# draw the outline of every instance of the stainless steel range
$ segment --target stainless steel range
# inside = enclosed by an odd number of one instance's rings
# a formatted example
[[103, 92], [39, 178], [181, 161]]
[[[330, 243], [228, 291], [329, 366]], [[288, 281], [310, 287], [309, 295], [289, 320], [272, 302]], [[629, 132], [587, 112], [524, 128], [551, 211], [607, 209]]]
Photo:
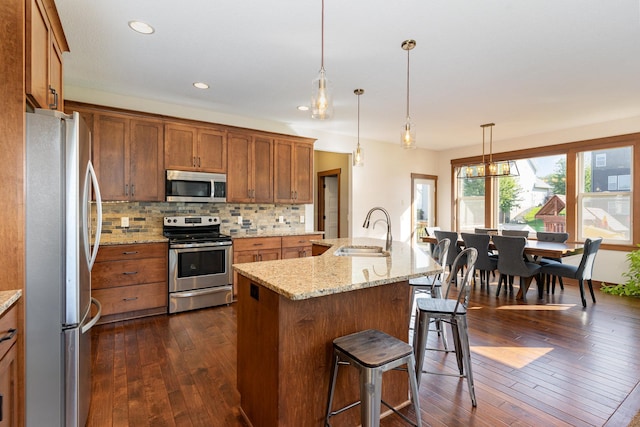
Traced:
[[163, 235], [169, 239], [169, 313], [173, 313], [231, 303], [233, 298], [232, 289], [232, 242], [231, 237], [220, 233], [220, 218], [211, 216], [178, 216], [164, 218]]

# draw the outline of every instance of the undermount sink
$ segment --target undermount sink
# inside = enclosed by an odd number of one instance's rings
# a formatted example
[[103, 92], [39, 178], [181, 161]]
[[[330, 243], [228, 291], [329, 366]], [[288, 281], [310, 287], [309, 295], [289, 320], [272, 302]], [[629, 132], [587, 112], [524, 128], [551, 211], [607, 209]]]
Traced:
[[334, 256], [369, 257], [386, 257], [390, 255], [389, 251], [384, 251], [382, 247], [378, 246], [342, 246], [334, 252]]

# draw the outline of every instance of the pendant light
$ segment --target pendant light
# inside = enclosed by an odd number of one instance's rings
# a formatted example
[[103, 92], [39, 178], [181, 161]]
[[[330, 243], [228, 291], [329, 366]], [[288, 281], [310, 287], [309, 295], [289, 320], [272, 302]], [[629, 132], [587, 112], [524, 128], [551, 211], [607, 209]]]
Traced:
[[362, 149], [360, 145], [359, 135], [360, 121], [360, 95], [364, 94], [364, 89], [355, 89], [354, 93], [357, 97], [358, 101], [357, 108], [357, 146], [353, 153], [353, 166], [358, 166], [360, 167], [364, 165], [364, 154]]
[[[482, 158], [481, 163], [468, 165], [465, 167], [460, 169], [459, 178], [474, 178], [519, 176], [519, 172], [515, 161], [509, 160], [498, 161], [494, 162], [492, 150], [492, 129], [495, 123], [489, 123], [481, 125], [483, 134], [482, 143]], [[485, 136], [487, 127], [489, 130], [489, 138], [490, 142], [488, 162], [485, 158]]]
[[324, 67], [324, 0], [322, 0], [321, 42], [321, 67], [317, 78], [312, 83], [311, 110], [311, 118], [322, 120], [330, 119], [333, 113], [332, 85], [330, 80], [327, 79]]
[[409, 63], [409, 53], [416, 45], [416, 41], [410, 39], [404, 41], [401, 46], [407, 53], [407, 102], [406, 121], [402, 128], [401, 137], [401, 146], [406, 149], [412, 149], [416, 148], [415, 126], [411, 122], [409, 111], [410, 77], [409, 70], [410, 72]]

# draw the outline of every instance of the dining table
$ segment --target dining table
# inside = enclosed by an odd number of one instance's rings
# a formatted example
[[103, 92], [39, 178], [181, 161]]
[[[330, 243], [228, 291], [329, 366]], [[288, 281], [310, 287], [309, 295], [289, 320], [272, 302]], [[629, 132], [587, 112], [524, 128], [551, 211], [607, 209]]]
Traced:
[[[575, 255], [582, 253], [584, 248], [584, 244], [579, 242], [552, 242], [540, 241], [528, 238], [524, 250], [524, 254], [529, 261], [539, 263], [543, 257], [550, 258], [560, 258], [568, 256]], [[425, 236], [420, 238], [424, 243], [437, 244], [437, 238], [434, 236]], [[527, 290], [520, 289], [515, 299], [523, 299]], [[457, 242], [458, 247], [464, 247], [464, 240], [459, 236]], [[490, 250], [497, 250], [490, 240], [489, 247]]]

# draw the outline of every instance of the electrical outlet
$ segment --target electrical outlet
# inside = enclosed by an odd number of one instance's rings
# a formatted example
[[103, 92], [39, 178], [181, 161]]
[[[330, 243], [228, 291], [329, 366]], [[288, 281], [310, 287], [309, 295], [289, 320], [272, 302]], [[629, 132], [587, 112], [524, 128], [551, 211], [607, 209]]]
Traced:
[[129, 226], [129, 217], [121, 217], [121, 227], [124, 228], [128, 228]]
[[279, 223], [284, 223], [284, 218], [281, 214], [281, 216], [279, 216]]
[[238, 216], [237, 219], [237, 221], [238, 225], [242, 225], [243, 223], [243, 221], [242, 216]]
[[304, 215], [301, 215], [300, 218], [300, 223], [303, 224], [305, 223], [305, 219]]

